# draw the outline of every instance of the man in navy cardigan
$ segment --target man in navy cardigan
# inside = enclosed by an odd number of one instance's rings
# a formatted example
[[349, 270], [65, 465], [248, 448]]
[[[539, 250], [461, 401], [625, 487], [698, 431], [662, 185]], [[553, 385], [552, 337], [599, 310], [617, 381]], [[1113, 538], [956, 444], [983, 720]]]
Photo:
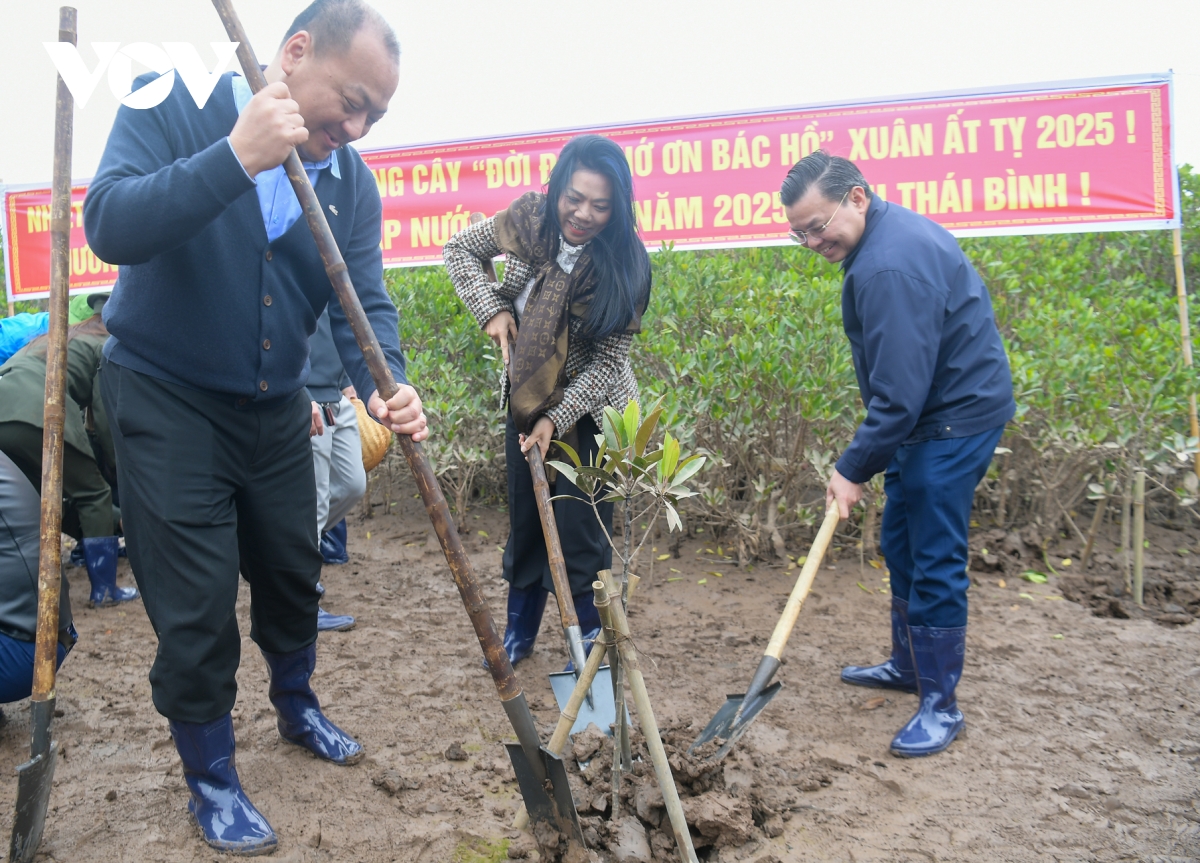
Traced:
[[[309, 682], [314, 668], [321, 558], [315, 532], [316, 504], [309, 436], [312, 409], [303, 388], [309, 372], [308, 338], [327, 305], [339, 354], [359, 393], [369, 393], [368, 409], [394, 432], [422, 440], [427, 431], [419, 397], [407, 381], [394, 308], [382, 284], [380, 200], [372, 174], [349, 143], [363, 136], [383, 114], [397, 86], [399, 47], [387, 22], [361, 0], [317, 0], [297, 17], [265, 74], [269, 85], [253, 97], [241, 76], [224, 75], [201, 110], [178, 80], [167, 100], [151, 110], [120, 109], [83, 211], [90, 248], [121, 271], [104, 316], [111, 335], [101, 373], [103, 399], [113, 423], [129, 556], [160, 644], [150, 675], [155, 706], [168, 719], [192, 796], [189, 807], [210, 846], [243, 854], [268, 853], [278, 842], [270, 826], [242, 791], [234, 766], [232, 721], [240, 640], [235, 610], [239, 573], [249, 583], [251, 632], [270, 669], [270, 694], [283, 738], [337, 764], [355, 764], [364, 754], [360, 744], [324, 717]], [[292, 148], [297, 147], [400, 391], [386, 403], [379, 397], [281, 165]]]
[[918, 711], [891, 741], [893, 755], [912, 757], [934, 754], [948, 747], [964, 724], [954, 694], [963, 669], [967, 615], [968, 528], [975, 487], [984, 476], [1004, 427], [1015, 411], [1010, 370], [986, 288], [951, 234], [930, 220], [875, 196], [855, 164], [819, 150], [796, 163], [782, 182], [781, 197], [794, 239], [832, 262], [841, 262], [843, 272], [842, 311], [866, 416], [837, 465], [827, 489], [827, 502], [837, 501], [843, 519], [862, 497], [862, 485], [883, 470], [886, 499], [880, 543], [891, 574], [892, 658], [877, 666], [844, 668], [842, 678], [846, 683], [918, 693]]

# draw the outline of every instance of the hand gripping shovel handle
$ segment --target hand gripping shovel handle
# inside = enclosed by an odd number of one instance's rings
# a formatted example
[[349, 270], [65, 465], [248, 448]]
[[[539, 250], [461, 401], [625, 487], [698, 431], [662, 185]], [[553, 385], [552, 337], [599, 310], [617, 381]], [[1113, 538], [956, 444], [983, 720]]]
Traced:
[[[37, 616], [31, 700], [31, 760], [18, 768], [19, 781], [10, 841], [10, 860], [25, 863], [32, 860], [42, 837], [56, 759], [51, 730], [54, 710], [61, 582], [61, 529], [69, 290], [71, 175], [73, 127], [73, 97], [60, 75], [57, 82], [51, 213], [50, 311], [44, 403]], [[76, 8], [60, 7], [59, 41], [76, 44]]]
[[840, 520], [838, 503], [834, 501], [830, 505], [798, 578], [744, 698], [738, 712], [750, 705], [769, 684], [781, 664], [781, 655], [797, 619]]
[[[421, 446], [407, 435], [398, 435], [401, 449], [411, 469], [468, 614], [471, 620], [507, 715], [539, 781], [545, 781], [545, 769], [539, 752], [540, 742], [530, 710], [506, 654], [439, 485]], [[385, 401], [395, 394], [398, 388], [351, 282], [346, 266], [297, 152], [293, 149], [284, 163], [285, 170], [301, 204], [331, 282], [381, 397]], [[230, 0], [212, 0], [230, 40], [238, 43], [237, 55], [244, 74], [253, 92], [258, 93], [266, 84], [265, 78]]]

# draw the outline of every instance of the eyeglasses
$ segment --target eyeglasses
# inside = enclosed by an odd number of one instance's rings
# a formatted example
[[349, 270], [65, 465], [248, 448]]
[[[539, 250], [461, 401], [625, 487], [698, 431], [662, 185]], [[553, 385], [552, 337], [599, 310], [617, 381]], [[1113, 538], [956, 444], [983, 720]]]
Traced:
[[807, 246], [809, 235], [813, 236], [820, 237], [829, 226], [848, 197], [849, 191], [842, 198], [834, 212], [826, 223], [809, 231], [803, 231], [789, 230], [788, 235], [791, 240], [799, 244]]

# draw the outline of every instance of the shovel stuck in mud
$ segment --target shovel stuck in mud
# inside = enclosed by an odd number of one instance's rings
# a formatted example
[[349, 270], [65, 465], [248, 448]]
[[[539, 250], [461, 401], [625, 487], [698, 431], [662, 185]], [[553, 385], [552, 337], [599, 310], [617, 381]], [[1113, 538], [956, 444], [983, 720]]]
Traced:
[[[574, 605], [550, 494], [544, 463], [540, 450], [535, 446], [526, 454], [533, 478], [534, 492], [546, 542], [550, 568], [569, 656], [574, 670], [552, 673], [548, 676], [560, 710], [565, 708], [586, 664], [584, 647], [580, 625]], [[593, 722], [602, 729], [608, 729], [617, 721], [610, 666], [601, 666], [596, 673], [571, 731], [576, 734]]]
[[[31, 703], [31, 759], [18, 767], [18, 789], [10, 840], [10, 861], [27, 863], [33, 859], [42, 838], [57, 759], [57, 744], [52, 738], [52, 724], [56, 702], [55, 687], [61, 581], [61, 531], [63, 456], [67, 360], [68, 293], [73, 99], [60, 75], [57, 86], [51, 227], [50, 327], [48, 339], [45, 393], [37, 620]], [[59, 42], [76, 43], [76, 8], [60, 7]]]
[[748, 689], [744, 695], [731, 694], [689, 749], [690, 754], [709, 741], [721, 738], [722, 744], [708, 760], [718, 760], [724, 757], [745, 733], [748, 727], [780, 690], [782, 683], [770, 683], [781, 664], [781, 655], [840, 520], [838, 505], [835, 500], [829, 507], [799, 576]]

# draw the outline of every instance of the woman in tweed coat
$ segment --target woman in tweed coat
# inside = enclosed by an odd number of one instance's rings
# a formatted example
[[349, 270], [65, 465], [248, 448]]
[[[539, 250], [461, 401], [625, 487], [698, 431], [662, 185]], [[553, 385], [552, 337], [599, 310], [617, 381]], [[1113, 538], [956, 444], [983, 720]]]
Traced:
[[[506, 431], [510, 533], [503, 556], [503, 577], [510, 582], [505, 647], [513, 664], [531, 654], [552, 582], [544, 540], [524, 453], [536, 444], [544, 456], [554, 438], [573, 445], [586, 465], [595, 453], [605, 405], [621, 411], [639, 396], [628, 355], [649, 298], [650, 264], [635, 223], [631, 173], [621, 148], [606, 138], [589, 134], [574, 139], [563, 148], [544, 193], [528, 193], [497, 214], [460, 232], [444, 246], [444, 259], [457, 293], [502, 352], [505, 365], [501, 394], [509, 409]], [[588, 644], [600, 627], [590, 588], [598, 570], [611, 567], [611, 547], [585, 500], [555, 500], [554, 506], [575, 606]], [[507, 255], [503, 282], [493, 283], [486, 278], [482, 263], [500, 254]], [[553, 494], [584, 498], [578, 488], [561, 476], [554, 481]], [[611, 535], [612, 504], [601, 504], [601, 515]]]

